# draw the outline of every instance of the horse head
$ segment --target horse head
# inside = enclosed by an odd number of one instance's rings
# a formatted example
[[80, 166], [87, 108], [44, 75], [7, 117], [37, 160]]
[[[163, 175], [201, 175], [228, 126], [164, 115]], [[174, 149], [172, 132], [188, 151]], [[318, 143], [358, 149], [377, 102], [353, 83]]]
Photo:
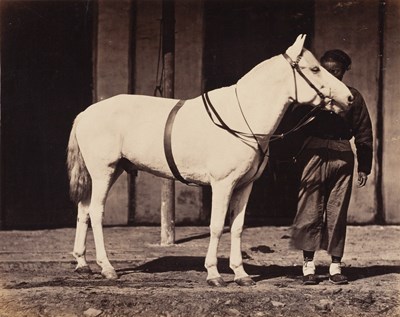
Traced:
[[325, 69], [320, 64], [310, 51], [304, 48], [304, 42], [307, 36], [302, 34], [297, 37], [295, 42], [289, 47], [283, 55], [293, 70], [293, 81], [292, 90], [290, 94], [294, 100], [298, 102], [324, 106], [328, 109], [337, 113], [348, 110], [354, 98], [346, 85], [332, 75]]

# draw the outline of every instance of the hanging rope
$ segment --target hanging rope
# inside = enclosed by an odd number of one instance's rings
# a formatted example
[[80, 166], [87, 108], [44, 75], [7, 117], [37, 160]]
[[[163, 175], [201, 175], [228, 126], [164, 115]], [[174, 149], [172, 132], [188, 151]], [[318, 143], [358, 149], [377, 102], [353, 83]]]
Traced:
[[[158, 55], [157, 70], [155, 82], [155, 87], [153, 95], [157, 97], [157, 93], [159, 93], [159, 96], [163, 97], [163, 88], [164, 66], [164, 59], [162, 55], [162, 43], [163, 21], [164, 20], [160, 19], [159, 38], [159, 48]], [[161, 66], [161, 72], [160, 69], [160, 64]]]

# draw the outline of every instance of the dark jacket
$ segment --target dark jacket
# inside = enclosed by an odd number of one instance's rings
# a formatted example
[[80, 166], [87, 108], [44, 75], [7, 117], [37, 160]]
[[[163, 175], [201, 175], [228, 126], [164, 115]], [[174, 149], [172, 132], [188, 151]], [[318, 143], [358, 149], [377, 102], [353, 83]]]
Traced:
[[[355, 99], [349, 111], [340, 116], [331, 111], [321, 110], [311, 112], [315, 117], [311, 122], [296, 132], [290, 134], [284, 139], [270, 143], [271, 159], [286, 159], [289, 157], [295, 157], [302, 148], [304, 143], [309, 136], [333, 140], [341, 140], [345, 139], [350, 140], [353, 136], [356, 149], [356, 153], [358, 165], [358, 170], [367, 174], [371, 173], [373, 144], [372, 125], [366, 104], [362, 96], [356, 89], [349, 87]], [[292, 128], [301, 120], [308, 117], [313, 107], [309, 105], [303, 105], [293, 104], [288, 109], [276, 132], [277, 133], [283, 133], [288, 131]]]

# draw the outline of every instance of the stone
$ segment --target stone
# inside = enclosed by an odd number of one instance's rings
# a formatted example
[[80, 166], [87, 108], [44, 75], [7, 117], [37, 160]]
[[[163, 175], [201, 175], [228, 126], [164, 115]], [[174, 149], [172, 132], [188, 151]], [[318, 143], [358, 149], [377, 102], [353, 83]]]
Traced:
[[102, 311], [97, 309], [91, 308], [90, 308], [83, 312], [84, 316], [92, 317], [96, 317], [100, 315], [101, 313], [102, 315]]

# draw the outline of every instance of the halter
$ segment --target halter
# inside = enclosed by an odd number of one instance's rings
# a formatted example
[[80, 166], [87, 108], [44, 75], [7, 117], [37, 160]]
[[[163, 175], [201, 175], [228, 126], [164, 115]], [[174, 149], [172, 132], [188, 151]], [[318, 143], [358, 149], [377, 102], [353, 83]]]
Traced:
[[317, 94], [320, 97], [321, 101], [319, 105], [316, 107], [321, 108], [325, 106], [325, 99], [333, 100], [333, 99], [325, 95], [307, 78], [301, 70], [299, 63], [302, 57], [302, 53], [297, 56], [296, 61], [293, 61], [288, 54], [284, 53], [283, 52], [283, 57], [287, 60], [292, 68], [294, 78], [295, 88], [295, 101], [298, 102], [297, 93], [297, 83], [295, 74], [295, 70]]

